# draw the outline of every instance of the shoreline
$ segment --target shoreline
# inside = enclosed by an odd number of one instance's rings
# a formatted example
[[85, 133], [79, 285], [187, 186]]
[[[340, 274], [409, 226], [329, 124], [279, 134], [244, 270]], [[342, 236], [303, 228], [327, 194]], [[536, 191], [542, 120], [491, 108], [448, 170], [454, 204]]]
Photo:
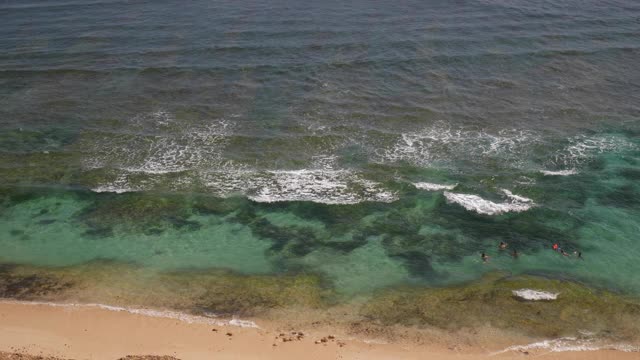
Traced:
[[[229, 320], [189, 315], [177, 312], [146, 309], [114, 307], [109, 305], [24, 302], [3, 299], [0, 303], [0, 358], [11, 358], [9, 354], [25, 354], [39, 356], [51, 356], [62, 359], [116, 359], [129, 355], [146, 355], [171, 356], [181, 359], [202, 359], [214, 356], [218, 359], [255, 359], [262, 358], [297, 359], [304, 357], [315, 359], [421, 359], [427, 354], [434, 359], [475, 359], [480, 358], [519, 359], [526, 355], [540, 356], [546, 359], [610, 359], [613, 355], [617, 359], [637, 359], [640, 355], [637, 351], [599, 350], [555, 352], [538, 346], [532, 338], [529, 342], [521, 337], [506, 337], [495, 329], [463, 335], [455, 333], [437, 332], [430, 333], [409, 328], [393, 329], [399, 335], [387, 342], [374, 336], [354, 336], [334, 324], [305, 325], [295, 326], [291, 322], [262, 319], [244, 319], [234, 323]], [[476, 337], [470, 343], [469, 337]]]

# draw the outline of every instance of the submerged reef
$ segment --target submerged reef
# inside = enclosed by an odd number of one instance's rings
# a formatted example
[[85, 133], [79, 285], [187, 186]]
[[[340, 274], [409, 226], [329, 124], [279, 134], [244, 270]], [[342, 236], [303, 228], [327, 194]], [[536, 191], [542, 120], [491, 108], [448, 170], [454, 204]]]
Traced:
[[300, 307], [309, 308], [325, 308], [331, 301], [331, 291], [320, 277], [308, 274], [256, 275], [243, 275], [220, 269], [213, 269], [208, 271], [192, 270], [165, 272], [157, 272], [131, 264], [116, 263], [112, 261], [102, 260], [75, 266], [51, 268], [11, 265], [1, 265], [0, 270], [0, 298], [8, 298], [35, 301], [99, 303], [122, 306], [166, 308], [198, 313], [204, 312], [225, 315], [257, 316], [275, 309]]
[[[224, 270], [155, 272], [130, 264], [115, 263], [110, 261], [96, 261], [82, 265], [58, 268], [44, 268], [10, 265], [0, 267], [0, 297], [36, 301], [99, 303], [122, 306], [174, 309], [191, 313], [267, 317], [274, 311], [281, 315], [291, 311], [309, 310], [325, 312], [326, 316], [335, 318], [326, 320], [345, 325], [366, 323], [372, 326], [398, 325], [452, 331], [489, 326], [530, 336], [547, 337], [572, 336], [585, 331], [627, 341], [637, 340], [640, 333], [640, 302], [633, 298], [603, 290], [591, 288], [575, 282], [532, 276], [511, 276], [500, 273], [491, 273], [477, 281], [462, 285], [433, 288], [418, 286], [391, 287], [381, 290], [370, 296], [349, 298], [338, 295], [333, 287], [320, 276], [309, 274], [259, 275], [243, 275]], [[549, 300], [526, 300], [513, 294], [513, 290], [528, 289], [558, 294], [557, 298]]]
[[[451, 330], [488, 324], [494, 327], [524, 333], [525, 335], [551, 337], [574, 335], [581, 331], [612, 335], [620, 338], [637, 340], [640, 329], [640, 302], [608, 291], [593, 289], [574, 282], [530, 276], [513, 277], [495, 273], [486, 276], [479, 281], [464, 285], [441, 288], [423, 288], [409, 287], [386, 289], [375, 296], [362, 307], [362, 316], [384, 325], [398, 324], [410, 326], [430, 326]], [[523, 300], [514, 295], [513, 291], [520, 289], [532, 289], [559, 294], [556, 300], [546, 301], [529, 301]]]

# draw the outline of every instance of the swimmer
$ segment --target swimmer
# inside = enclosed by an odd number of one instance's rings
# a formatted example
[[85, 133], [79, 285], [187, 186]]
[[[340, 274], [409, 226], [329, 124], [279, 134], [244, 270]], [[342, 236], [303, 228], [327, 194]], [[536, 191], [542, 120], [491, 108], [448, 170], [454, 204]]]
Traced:
[[483, 261], [484, 262], [487, 263], [490, 257], [488, 256], [483, 252], [481, 253], [481, 257]]
[[560, 253], [564, 256], [567, 257], [570, 255], [563, 250], [564, 249], [559, 249]]
[[559, 245], [556, 243], [554, 245], [553, 243], [552, 249], [555, 251], [560, 251]]
[[516, 249], [514, 249], [511, 255], [514, 259], [517, 259], [519, 255], [519, 254]]
[[581, 251], [574, 251], [574, 254], [576, 254], [576, 257], [579, 259], [584, 260], [584, 259], [581, 254]]
[[503, 241], [501, 241], [499, 245], [499, 250], [503, 250], [507, 248], [508, 244]]

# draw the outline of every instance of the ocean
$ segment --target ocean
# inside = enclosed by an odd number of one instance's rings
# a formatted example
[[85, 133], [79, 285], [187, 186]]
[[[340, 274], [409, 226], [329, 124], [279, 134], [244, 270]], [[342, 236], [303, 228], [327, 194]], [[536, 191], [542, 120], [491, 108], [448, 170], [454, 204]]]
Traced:
[[[529, 277], [565, 282], [636, 299], [640, 294], [640, 3], [635, 1], [289, 1], [140, 1], [1, 1], [0, 7], [0, 264], [0, 296], [15, 299], [95, 302], [250, 315], [292, 304], [315, 307], [386, 296], [395, 289], [444, 291], [453, 287], [482, 283], [490, 276]], [[551, 250], [556, 242], [569, 256]]]

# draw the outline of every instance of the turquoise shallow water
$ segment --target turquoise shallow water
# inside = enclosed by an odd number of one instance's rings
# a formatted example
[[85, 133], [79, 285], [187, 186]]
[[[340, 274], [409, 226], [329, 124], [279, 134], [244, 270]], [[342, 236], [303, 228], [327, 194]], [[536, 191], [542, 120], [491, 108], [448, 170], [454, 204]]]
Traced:
[[[345, 296], [355, 296], [396, 285], [443, 286], [475, 280], [492, 271], [570, 279], [632, 295], [640, 295], [640, 196], [639, 57], [640, 9], [634, 2], [488, 2], [326, 3], [309, 6], [288, 1], [231, 3], [196, 1], [184, 6], [166, 0], [152, 3], [8, 1], [0, 7], [0, 262], [56, 268], [101, 261], [138, 266], [153, 272], [228, 270], [245, 275], [319, 274], [326, 286]], [[570, 253], [581, 251], [585, 260], [563, 256], [549, 249], [557, 242]], [[500, 240], [509, 243], [508, 252], [496, 249]], [[479, 258], [483, 250], [492, 258], [486, 265]], [[513, 248], [521, 253], [517, 260], [508, 255]]]

